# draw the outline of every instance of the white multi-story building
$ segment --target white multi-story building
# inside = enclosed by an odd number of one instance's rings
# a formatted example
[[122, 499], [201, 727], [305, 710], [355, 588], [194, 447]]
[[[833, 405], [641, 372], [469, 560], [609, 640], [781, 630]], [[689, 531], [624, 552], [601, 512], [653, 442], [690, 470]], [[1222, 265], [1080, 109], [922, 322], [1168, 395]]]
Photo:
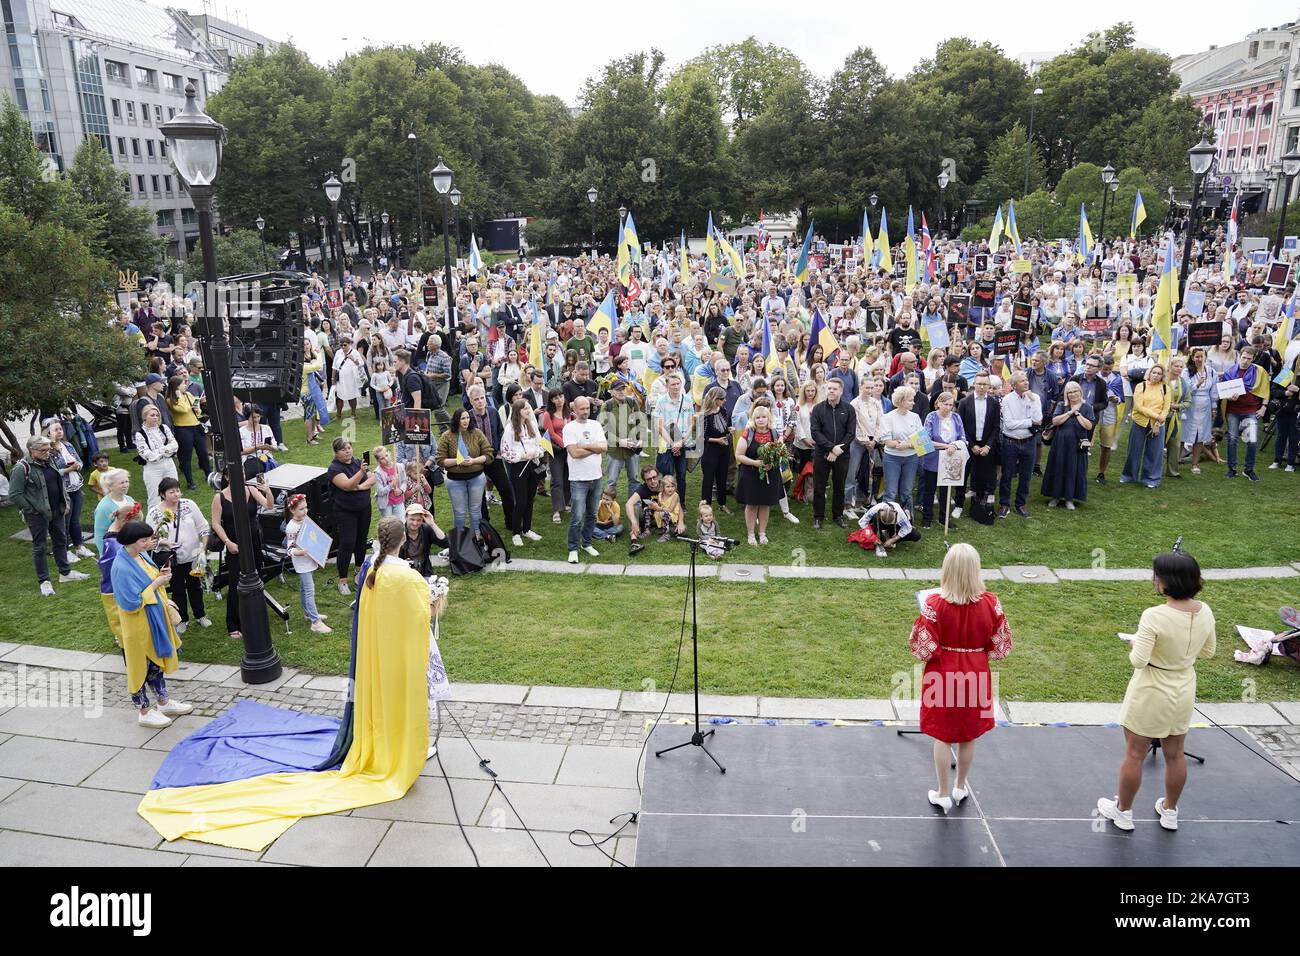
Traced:
[[[14, 99], [30, 123], [37, 146], [61, 172], [69, 167], [81, 142], [95, 136], [128, 177], [125, 187], [133, 202], [150, 210], [159, 234], [169, 239], [168, 255], [184, 258], [197, 240], [197, 218], [193, 205], [169, 160], [160, 126], [184, 107], [186, 84], [193, 84], [200, 107], [226, 82], [232, 55], [244, 54], [247, 30], [218, 20], [197, 25], [187, 14], [136, 0], [0, 0], [8, 51], [0, 54], [0, 94]], [[219, 32], [224, 42], [220, 48], [211, 43]]]

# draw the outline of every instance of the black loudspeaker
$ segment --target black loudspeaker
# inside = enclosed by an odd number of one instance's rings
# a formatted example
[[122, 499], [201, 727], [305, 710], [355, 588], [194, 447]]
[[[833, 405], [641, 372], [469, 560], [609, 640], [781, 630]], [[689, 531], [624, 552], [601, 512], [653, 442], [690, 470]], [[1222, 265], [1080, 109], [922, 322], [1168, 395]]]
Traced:
[[233, 308], [229, 317], [232, 387], [236, 395], [247, 400], [266, 404], [298, 401], [302, 382], [304, 328], [300, 289], [290, 284], [260, 288], [257, 304]]
[[[281, 514], [283, 510], [282, 503], [294, 494], [306, 495], [309, 517], [331, 537], [335, 537], [334, 507], [332, 497], [333, 487], [326, 472], [322, 473], [292, 487], [278, 481], [272, 481], [271, 485]], [[276, 516], [277, 527], [281, 516]]]

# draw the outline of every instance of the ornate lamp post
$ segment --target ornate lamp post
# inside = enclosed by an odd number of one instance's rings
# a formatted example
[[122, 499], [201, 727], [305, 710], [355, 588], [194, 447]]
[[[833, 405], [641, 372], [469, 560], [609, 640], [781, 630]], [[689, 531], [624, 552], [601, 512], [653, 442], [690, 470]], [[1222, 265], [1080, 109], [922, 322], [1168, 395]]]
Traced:
[[1193, 177], [1193, 186], [1187, 233], [1184, 240], [1184, 246], [1179, 275], [1179, 302], [1183, 301], [1189, 267], [1193, 239], [1198, 225], [1201, 192], [1205, 177], [1211, 166], [1216, 153], [1216, 147], [1208, 142], [1203, 134], [1199, 143], [1188, 150], [1188, 158]]
[[323, 186], [327, 198], [330, 202], [332, 209], [331, 224], [333, 228], [331, 238], [331, 250], [337, 267], [340, 292], [344, 286], [344, 270], [342, 241], [338, 229], [338, 203], [342, 189], [342, 184], [332, 172]]
[[1282, 157], [1282, 181], [1283, 185], [1281, 210], [1278, 228], [1275, 241], [1273, 254], [1275, 258], [1280, 256], [1285, 232], [1287, 208], [1293, 179], [1300, 171], [1300, 153], [1293, 151]]
[[208, 354], [205, 364], [208, 392], [212, 397], [211, 408], [220, 430], [231, 495], [239, 569], [237, 590], [243, 639], [242, 679], [255, 685], [273, 681], [281, 675], [282, 665], [271, 641], [262, 582], [257, 567], [253, 530], [248, 510], [239, 434], [234, 418], [229, 341], [222, 316], [215, 314], [217, 273], [213, 238], [211, 205], [226, 129], [197, 108], [193, 84], [186, 84], [186, 107], [160, 128], [166, 140], [170, 160], [189, 191], [198, 215], [199, 234], [207, 288], [200, 320], [200, 339]]
[[268, 269], [264, 237], [265, 219], [259, 215], [255, 223], [259, 233], [259, 239], [261, 243], [261, 250], [264, 270]]
[[448, 227], [450, 199], [454, 176], [453, 171], [444, 164], [440, 156], [437, 165], [430, 173], [434, 188], [443, 201], [444, 276], [445, 286], [445, 313], [447, 324], [446, 340], [447, 344], [447, 352], [452, 361], [452, 392], [457, 391], [459, 379], [458, 368], [459, 349], [456, 344], [456, 329], [459, 317], [455, 315], [455, 302]]
[[1107, 202], [1112, 184], [1117, 184], [1116, 170], [1108, 163], [1101, 173], [1103, 185], [1103, 190], [1099, 237], [1104, 247], [1106, 239], [1105, 222], [1106, 224]]
[[950, 177], [946, 171], [941, 171], [938, 176], [938, 183], [940, 191], [940, 213], [939, 220], [940, 228], [942, 228], [944, 221], [944, 196], [946, 188], [950, 181]]
[[595, 230], [596, 226], [595, 219], [595, 204], [599, 194], [594, 186], [587, 190], [586, 194], [591, 210], [591, 242], [594, 253], [595, 241]]
[[460, 259], [460, 245], [458, 223], [457, 210], [461, 202], [463, 195], [459, 188], [453, 187], [449, 195], [452, 208], [453, 218], [453, 233], [455, 237], [455, 242], [456, 258]]

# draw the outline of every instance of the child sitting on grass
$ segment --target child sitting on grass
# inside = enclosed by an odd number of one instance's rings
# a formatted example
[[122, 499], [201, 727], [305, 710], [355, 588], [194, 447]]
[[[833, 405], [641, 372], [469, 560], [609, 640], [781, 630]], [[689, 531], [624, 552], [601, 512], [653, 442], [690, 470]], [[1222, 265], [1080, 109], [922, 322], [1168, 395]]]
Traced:
[[661, 490], [657, 500], [658, 506], [655, 512], [656, 525], [663, 530], [658, 540], [667, 541], [674, 537], [678, 527], [684, 519], [684, 514], [676, 486], [675, 478], [668, 476], [663, 476], [661, 483]]
[[621, 514], [621, 508], [616, 499], [616, 484], [606, 484], [603, 489], [602, 495], [597, 510], [595, 527], [593, 533], [596, 538], [612, 542], [616, 541], [618, 536], [623, 530], [620, 522]]
[[719, 544], [711, 544], [708, 540], [723, 537], [716, 521], [711, 505], [705, 501], [700, 501], [698, 507], [698, 517], [696, 533], [696, 537], [706, 542], [703, 546], [703, 551], [711, 558], [717, 560], [722, 558], [725, 554], [725, 549]]

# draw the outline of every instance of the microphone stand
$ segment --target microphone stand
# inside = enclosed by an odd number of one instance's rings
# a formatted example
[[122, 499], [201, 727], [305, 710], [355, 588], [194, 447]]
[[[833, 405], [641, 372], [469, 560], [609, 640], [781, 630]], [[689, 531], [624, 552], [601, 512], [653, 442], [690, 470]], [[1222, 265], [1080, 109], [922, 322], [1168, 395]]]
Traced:
[[688, 746], [698, 747], [711, 759], [723, 775], [727, 770], [705, 746], [705, 741], [716, 733], [714, 728], [702, 733], [700, 727], [698, 644], [698, 625], [696, 609], [696, 565], [698, 552], [703, 543], [700, 539], [677, 537], [677, 541], [689, 543], [691, 547], [691, 555], [688, 576], [688, 584], [691, 600], [694, 694], [694, 715], [695, 729], [688, 741], [654, 752], [657, 758], [666, 753]]

